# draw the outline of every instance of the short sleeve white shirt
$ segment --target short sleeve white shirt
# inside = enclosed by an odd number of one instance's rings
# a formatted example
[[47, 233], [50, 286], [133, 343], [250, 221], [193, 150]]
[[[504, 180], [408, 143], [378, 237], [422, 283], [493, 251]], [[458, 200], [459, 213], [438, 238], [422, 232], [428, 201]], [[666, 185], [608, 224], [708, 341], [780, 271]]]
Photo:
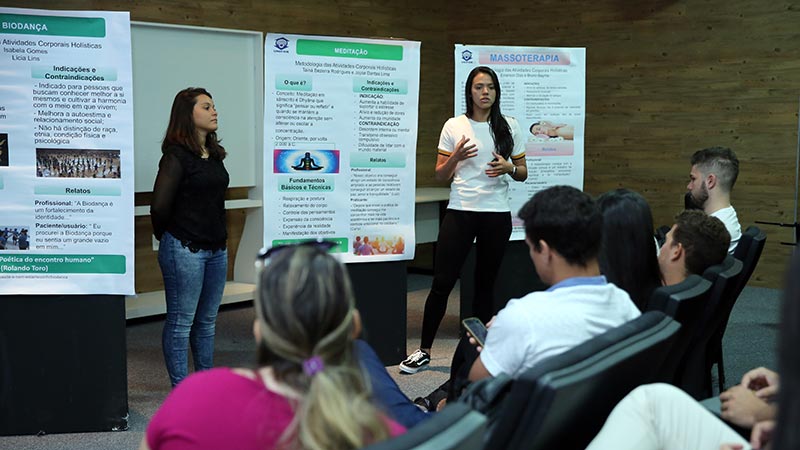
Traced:
[[[477, 122], [462, 115], [449, 119], [445, 124], [441, 133], [438, 148], [440, 154], [448, 156], [455, 150], [456, 145], [462, 137], [469, 138], [469, 144], [475, 144], [478, 151], [475, 157], [460, 161], [457, 165], [452, 183], [448, 208], [452, 209], [470, 211], [501, 212], [510, 211], [508, 188], [510, 174], [492, 178], [485, 173], [494, 157], [492, 153], [495, 149], [489, 122]], [[514, 142], [514, 148], [511, 154], [511, 159], [516, 160], [525, 156], [524, 140], [518, 121], [512, 117], [504, 116], [509, 124]]]
[[544, 359], [567, 351], [595, 336], [625, 323], [639, 316], [640, 312], [633, 303], [627, 293], [613, 284], [606, 282], [605, 277], [572, 278], [565, 280], [545, 291], [531, 293], [520, 299], [513, 299], [498, 314], [489, 330], [484, 348], [480, 355], [481, 361], [492, 377], [504, 373], [515, 378]]
[[741, 237], [741, 228], [736, 211], [732, 206], [731, 206], [715, 211], [709, 215], [715, 217], [722, 221], [730, 235], [731, 239], [728, 253], [732, 255]]

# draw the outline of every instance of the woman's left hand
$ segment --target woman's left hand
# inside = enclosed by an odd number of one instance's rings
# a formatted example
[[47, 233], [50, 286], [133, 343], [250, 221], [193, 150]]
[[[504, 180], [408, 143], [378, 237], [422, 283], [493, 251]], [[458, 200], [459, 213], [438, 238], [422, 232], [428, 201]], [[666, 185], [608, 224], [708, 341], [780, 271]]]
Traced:
[[491, 152], [496, 159], [488, 163], [489, 168], [484, 172], [490, 177], [496, 177], [500, 176], [504, 174], [510, 174], [513, 172], [514, 164], [508, 161], [496, 152]]

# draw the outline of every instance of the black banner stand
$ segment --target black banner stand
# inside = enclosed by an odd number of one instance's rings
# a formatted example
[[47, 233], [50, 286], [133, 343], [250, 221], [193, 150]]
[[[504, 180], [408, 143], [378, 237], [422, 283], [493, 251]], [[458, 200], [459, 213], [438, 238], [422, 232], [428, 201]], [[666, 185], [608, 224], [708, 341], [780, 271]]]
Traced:
[[[539, 278], [529, 254], [529, 248], [524, 240], [508, 242], [503, 260], [500, 266], [499, 272], [494, 291], [494, 309], [495, 313], [504, 307], [510, 299], [522, 297], [530, 292], [544, 290], [548, 287]], [[472, 303], [474, 296], [474, 276], [476, 252], [473, 244], [473, 248], [470, 252], [462, 268], [460, 279], [460, 320], [472, 316]]]
[[10, 435], [125, 430], [128, 425], [125, 296], [93, 295], [63, 295], [59, 296], [14, 295], [0, 297], [0, 435]]

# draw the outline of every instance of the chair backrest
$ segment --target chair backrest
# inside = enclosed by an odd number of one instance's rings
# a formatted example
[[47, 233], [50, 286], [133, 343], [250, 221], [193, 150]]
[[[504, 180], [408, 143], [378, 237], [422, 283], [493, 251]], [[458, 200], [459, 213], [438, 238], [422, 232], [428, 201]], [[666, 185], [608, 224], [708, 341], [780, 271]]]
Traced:
[[727, 319], [738, 295], [739, 282], [742, 272], [742, 262], [729, 254], [721, 264], [709, 267], [702, 276], [712, 283], [711, 292], [703, 312], [701, 325], [690, 345], [689, 350], [679, 371], [677, 385], [690, 395], [699, 400], [711, 396], [711, 374], [706, 362], [709, 344], [713, 336]]
[[757, 227], [751, 226], [746, 229], [742, 234], [739, 241], [734, 249], [733, 256], [742, 261], [744, 260], [748, 252], [750, 247], [753, 242], [753, 229], [758, 229]]
[[584, 449], [602, 426], [607, 416], [619, 400], [637, 386], [651, 382], [681, 325], [659, 311], [650, 311], [629, 322], [595, 337], [565, 353], [549, 358], [521, 375], [514, 383], [501, 408], [497, 423], [487, 439], [486, 448], [521, 449]]
[[364, 450], [481, 450], [483, 446], [486, 417], [482, 414], [469, 408], [466, 404], [455, 402], [447, 405], [444, 409], [425, 421], [410, 429], [403, 435], [365, 447]]
[[757, 265], [764, 248], [766, 241], [766, 235], [758, 226], [749, 226], [742, 235], [740, 240], [734, 252], [734, 257], [743, 263], [742, 273], [738, 289], [739, 293], [743, 290], [753, 273]]
[[655, 290], [648, 305], [648, 310], [661, 311], [681, 324], [681, 329], [660, 370], [654, 380], [674, 384], [678, 369], [694, 337], [698, 335], [703, 322], [703, 314], [711, 291], [712, 283], [698, 275], [692, 274], [682, 282], [674, 285], [660, 287]]

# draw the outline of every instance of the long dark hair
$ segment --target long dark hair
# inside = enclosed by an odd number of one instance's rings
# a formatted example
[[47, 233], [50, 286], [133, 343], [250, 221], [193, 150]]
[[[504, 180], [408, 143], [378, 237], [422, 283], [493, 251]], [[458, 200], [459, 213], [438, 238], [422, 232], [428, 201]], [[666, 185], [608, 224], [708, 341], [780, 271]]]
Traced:
[[600, 251], [598, 259], [601, 271], [611, 283], [626, 291], [639, 309], [643, 311], [654, 289], [663, 283], [656, 253], [652, 213], [647, 201], [638, 193], [624, 188], [603, 193], [598, 199], [598, 204], [603, 216], [603, 232]]
[[202, 148], [204, 144], [210, 157], [220, 160], [225, 158], [226, 152], [220, 144], [216, 132], [209, 132], [206, 136], [206, 143], [199, 143], [193, 118], [193, 110], [198, 96], [203, 95], [213, 98], [209, 92], [203, 88], [194, 88], [190, 87], [177, 93], [173, 102], [168, 127], [162, 143], [162, 153], [171, 145], [177, 145], [187, 148], [197, 155], [202, 156]]
[[484, 66], [478, 66], [469, 73], [465, 86], [466, 112], [466, 116], [472, 118], [474, 109], [471, 92], [472, 84], [475, 77], [480, 73], [488, 74], [491, 78], [495, 88], [496, 96], [495, 100], [491, 107], [488, 121], [490, 126], [494, 142], [495, 149], [503, 158], [508, 159], [513, 151], [514, 143], [509, 124], [503, 116], [500, 108], [501, 90], [499, 80], [496, 74], [491, 68]]
[[773, 449], [778, 450], [796, 449], [800, 447], [800, 432], [796, 426], [800, 421], [800, 361], [797, 357], [797, 345], [800, 340], [800, 252], [796, 248], [789, 267], [785, 275], [786, 279], [783, 300], [781, 325], [778, 351], [779, 371], [781, 382], [778, 397], [778, 405], [777, 426], [773, 439]]

